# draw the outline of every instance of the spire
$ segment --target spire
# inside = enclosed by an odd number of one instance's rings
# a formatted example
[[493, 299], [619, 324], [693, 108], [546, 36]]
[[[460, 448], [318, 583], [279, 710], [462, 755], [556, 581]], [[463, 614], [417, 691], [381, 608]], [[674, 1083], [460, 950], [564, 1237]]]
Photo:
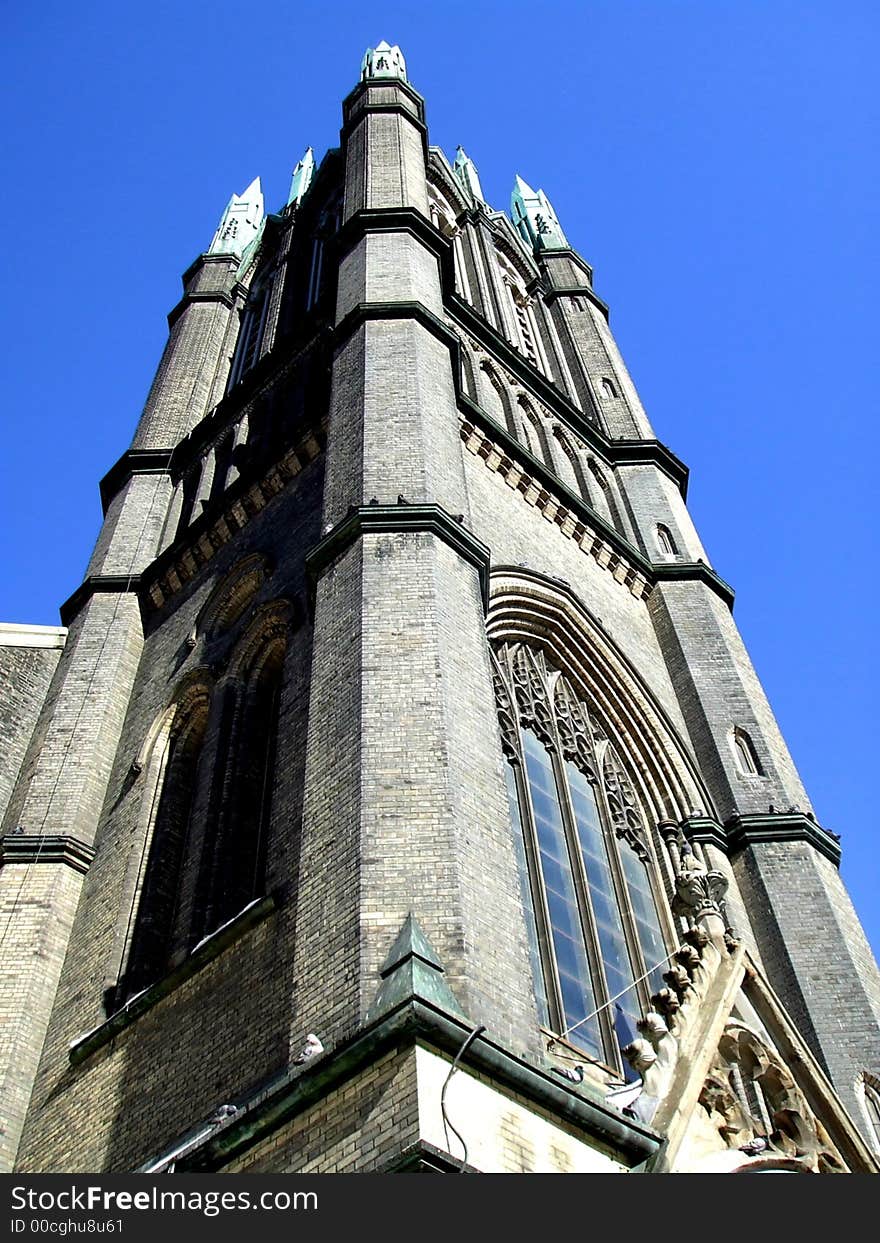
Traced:
[[264, 215], [264, 202], [260, 180], [257, 176], [241, 195], [233, 194], [226, 207], [209, 249], [209, 253], [235, 254], [240, 257], [247, 246], [257, 234]]
[[454, 164], [454, 171], [460, 182], [471, 194], [474, 199], [479, 202], [485, 202], [477, 169], [473, 162], [466, 154], [463, 148], [459, 145]]
[[366, 80], [372, 78], [395, 78], [407, 81], [405, 60], [399, 46], [391, 46], [383, 40], [375, 49], [367, 48], [361, 66], [361, 80]]
[[511, 210], [514, 222], [526, 243], [538, 249], [568, 249], [569, 244], [564, 234], [552, 205], [542, 190], [535, 191], [517, 174], [511, 197]]
[[308, 147], [302, 159], [298, 162], [293, 171], [289, 195], [287, 200], [288, 204], [294, 203], [298, 205], [305, 195], [309, 188], [315, 172], [315, 165], [313, 149]]

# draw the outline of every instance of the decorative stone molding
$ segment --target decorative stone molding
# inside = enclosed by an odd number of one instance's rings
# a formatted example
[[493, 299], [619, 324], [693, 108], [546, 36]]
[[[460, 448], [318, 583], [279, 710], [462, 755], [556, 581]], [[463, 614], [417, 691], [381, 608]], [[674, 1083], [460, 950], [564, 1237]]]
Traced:
[[598, 533], [599, 523], [589, 526], [581, 516], [552, 495], [530, 471], [513, 460], [501, 446], [494, 442], [472, 422], [462, 420], [461, 435], [466, 449], [475, 456], [481, 458], [488, 469], [500, 476], [509, 487], [519, 493], [526, 504], [536, 509], [549, 522], [558, 527], [562, 534], [576, 543], [585, 554], [590, 555], [636, 598], [648, 596], [650, 589], [646, 576], [614, 546]]
[[815, 1116], [789, 1070], [763, 1040], [746, 1026], [734, 1021], [727, 1024], [699, 1099], [700, 1105], [728, 1148], [735, 1148], [749, 1156], [773, 1155], [796, 1160], [802, 1170], [819, 1173], [845, 1173], [847, 1167], [824, 1127]]
[[0, 837], [0, 867], [9, 864], [63, 864], [82, 874], [87, 873], [95, 854], [94, 848], [77, 838], [65, 835], [43, 835], [13, 832]]
[[306, 569], [314, 585], [320, 576], [351, 544], [366, 534], [387, 534], [405, 532], [426, 532], [438, 537], [478, 570], [484, 606], [488, 610], [489, 549], [464, 526], [461, 518], [453, 517], [437, 504], [410, 504], [401, 499], [397, 505], [382, 505], [375, 503], [365, 506], [352, 506], [346, 516], [306, 555]]
[[680, 869], [675, 881], [675, 896], [673, 900], [673, 912], [696, 922], [705, 921], [709, 915], [723, 920], [723, 901], [730, 882], [721, 871], [709, 870], [692, 854], [683, 854]]
[[321, 454], [322, 447], [314, 431], [309, 431], [303, 438], [257, 480], [241, 491], [234, 490], [222, 510], [209, 524], [204, 525], [197, 519], [190, 528], [184, 540], [178, 540], [158, 559], [145, 577], [151, 580], [147, 592], [147, 598], [154, 608], [160, 608], [188, 582], [239, 531], [243, 530], [304, 468]]

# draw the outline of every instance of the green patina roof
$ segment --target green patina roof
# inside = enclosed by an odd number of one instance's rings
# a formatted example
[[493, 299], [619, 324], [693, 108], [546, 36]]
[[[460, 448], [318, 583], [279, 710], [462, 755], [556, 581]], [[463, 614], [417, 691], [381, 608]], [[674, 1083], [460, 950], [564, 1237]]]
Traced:
[[465, 1015], [444, 977], [444, 969], [438, 956], [412, 913], [408, 913], [380, 972], [382, 981], [367, 1017], [369, 1021], [407, 1001], [416, 998], [427, 1001], [450, 1014]]

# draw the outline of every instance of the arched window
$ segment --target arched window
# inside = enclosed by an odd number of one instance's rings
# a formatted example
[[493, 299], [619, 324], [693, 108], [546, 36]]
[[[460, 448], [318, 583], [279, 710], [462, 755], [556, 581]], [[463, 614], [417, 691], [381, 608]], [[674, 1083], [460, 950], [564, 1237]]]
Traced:
[[513, 435], [517, 437], [518, 431], [509, 392], [501, 379], [489, 363], [484, 360], [480, 365], [480, 374], [482, 399], [481, 403], [486, 412]]
[[202, 750], [210, 703], [207, 687], [195, 685], [166, 720], [153, 745], [147, 769], [148, 820], [131, 909], [135, 912], [124, 974], [116, 1000], [133, 995], [162, 976], [172, 964], [173, 956], [187, 945], [187, 929], [180, 927], [178, 904], [182, 875], [187, 859]]
[[657, 544], [662, 554], [666, 556], [677, 556], [677, 548], [669, 528], [661, 523], [657, 523], [656, 530]]
[[249, 294], [248, 301], [243, 312], [228, 388], [233, 388], [256, 363], [261, 355], [270, 301], [269, 294], [272, 282], [270, 278], [257, 278]]
[[592, 503], [592, 499], [581, 457], [571, 440], [559, 424], [554, 424], [553, 429], [553, 434], [561, 449], [561, 469], [560, 473], [566, 483], [588, 503]]
[[750, 737], [745, 730], [738, 726], [733, 729], [730, 737], [735, 759], [740, 772], [747, 775], [762, 775], [762, 769]]
[[508, 786], [515, 830], [522, 842], [521, 870], [528, 883], [525, 892], [540, 1017], [554, 1032], [618, 1072], [632, 1073], [622, 1065], [619, 1050], [635, 1037], [637, 1020], [648, 1005], [649, 993], [661, 986], [666, 954], [654, 889], [656, 866], [647, 829], [632, 781], [598, 717], [570, 681], [541, 652], [521, 643], [501, 645], [496, 654], [496, 691], [508, 770]]
[[194, 939], [205, 936], [236, 916], [242, 909], [265, 892], [266, 857], [273, 789], [276, 776], [275, 761], [283, 666], [291, 607], [285, 602], [275, 602], [259, 612], [239, 644], [223, 688], [223, 702], [209, 820], [199, 882]]
[[520, 397], [517, 403], [518, 414], [524, 441], [530, 452], [552, 470], [553, 466], [553, 459], [545, 427], [540, 417], [524, 397]]
[[618, 395], [615, 387], [612, 381], [607, 377], [603, 377], [601, 380], [601, 387], [604, 399], [614, 399]]

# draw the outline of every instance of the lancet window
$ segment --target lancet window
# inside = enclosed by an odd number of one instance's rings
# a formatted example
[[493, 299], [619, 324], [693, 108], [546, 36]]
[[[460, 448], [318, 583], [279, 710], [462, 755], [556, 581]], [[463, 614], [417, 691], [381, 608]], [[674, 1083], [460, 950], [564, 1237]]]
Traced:
[[270, 302], [271, 276], [264, 279], [258, 278], [251, 289], [247, 304], [242, 314], [242, 321], [229, 382], [230, 390], [254, 366], [261, 356]]
[[[111, 1006], [154, 983], [186, 957], [193, 947], [266, 892], [267, 859], [283, 673], [292, 606], [280, 599], [260, 609], [235, 647], [224, 675], [215, 686], [212, 679], [193, 682], [158, 726], [143, 765], [143, 840], [132, 866], [130, 918], [123, 931], [120, 980], [108, 999]], [[204, 615], [209, 642], [236, 621], [260, 584], [259, 568], [254, 557], [231, 576], [232, 581]]]
[[650, 993], [660, 987], [667, 954], [658, 913], [653, 849], [636, 789], [619, 752], [590, 702], [542, 651], [520, 643], [503, 644], [495, 653], [495, 683], [515, 840], [517, 844], [539, 1012], [542, 1023], [593, 1058], [621, 1072], [620, 1048], [635, 1038], [637, 1018], [647, 1008]]
[[122, 990], [129, 997], [159, 978], [170, 966], [175, 953], [183, 949], [187, 933], [181, 926], [179, 894], [187, 858], [191, 851], [194, 814], [210, 701], [208, 687], [198, 686], [183, 698], [155, 739], [146, 771], [149, 821], [136, 884], [133, 909], [135, 916], [129, 932], [131, 938]]

